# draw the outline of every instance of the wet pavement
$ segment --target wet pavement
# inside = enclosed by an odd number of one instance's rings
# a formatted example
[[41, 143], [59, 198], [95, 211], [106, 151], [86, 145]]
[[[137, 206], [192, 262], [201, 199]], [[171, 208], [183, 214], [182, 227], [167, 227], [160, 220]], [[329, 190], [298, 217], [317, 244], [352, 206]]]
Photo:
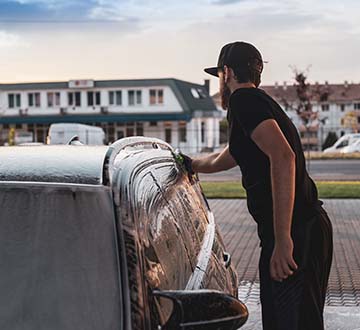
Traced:
[[[325, 330], [360, 330], [360, 307], [333, 307], [325, 306]], [[251, 303], [247, 305], [249, 312], [249, 318], [245, 325], [240, 330], [262, 330], [261, 317], [261, 313], [260, 306]], [[310, 328], [305, 330], [311, 330]]]
[[[326, 301], [325, 320], [328, 330], [360, 330], [360, 200], [348, 199], [346, 200], [324, 200], [324, 206], [332, 221], [334, 233], [334, 255]], [[259, 254], [259, 241], [257, 236], [256, 225], [248, 213], [245, 200], [221, 200], [216, 199], [208, 201], [215, 215], [216, 222], [219, 226], [229, 253], [232, 255], [232, 261], [238, 271], [239, 279], [239, 298], [248, 305], [250, 317], [246, 325], [241, 329], [248, 330], [261, 330], [258, 269], [257, 269]]]

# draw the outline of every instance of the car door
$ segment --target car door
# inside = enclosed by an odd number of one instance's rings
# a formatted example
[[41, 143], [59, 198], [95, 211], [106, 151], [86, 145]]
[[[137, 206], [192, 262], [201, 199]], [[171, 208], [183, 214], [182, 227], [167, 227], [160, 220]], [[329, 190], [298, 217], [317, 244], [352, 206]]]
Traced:
[[[148, 150], [143, 152], [135, 152], [118, 162], [123, 175], [119, 176], [127, 183], [120, 183], [121, 191], [120, 216], [122, 225], [125, 229], [129, 250], [128, 264], [132, 302], [138, 312], [146, 307], [150, 309], [152, 327], [165, 322], [172, 311], [172, 305], [170, 300], [155, 298], [151, 295], [152, 290], [193, 290], [203, 288], [211, 288], [229, 292], [226, 278], [226, 273], [222, 266], [221, 258], [217, 261], [214, 251], [217, 234], [213, 217], [203, 196], [200, 187], [196, 181], [190, 182], [186, 173], [174, 160], [172, 156], [168, 151]], [[133, 319], [133, 323], [139, 319]]]
[[[177, 212], [178, 208], [173, 208], [169, 201], [173, 194], [173, 189], [168, 187], [176, 187], [175, 181], [178, 177], [172, 158], [165, 152], [166, 157], [151, 157], [151, 151], [146, 156], [139, 154], [134, 156], [128, 164], [122, 163], [124, 172], [131, 168], [131, 173], [126, 180], [127, 184], [120, 184], [123, 190], [121, 204], [122, 224], [125, 229], [129, 247], [128, 256], [128, 268], [134, 269], [129, 274], [131, 284], [130, 288], [133, 293], [138, 292], [138, 296], [133, 299], [133, 304], [137, 304], [136, 310], [144, 308], [151, 308], [150, 314], [155, 318], [151, 321], [152, 327], [165, 321], [173, 308], [169, 300], [153, 299], [151, 291], [155, 289], [168, 290], [181, 290], [185, 288], [188, 280], [193, 271], [196, 260], [196, 252], [198, 248], [198, 242], [192, 230], [184, 223], [182, 215]], [[134, 272], [140, 272], [139, 276], [135, 276]], [[188, 242], [192, 242], [191, 249]], [[159, 156], [160, 151], [154, 155]], [[140, 291], [144, 294], [142, 299]]]
[[[149, 239], [146, 245], [144, 254], [147, 266], [146, 278], [152, 289], [169, 290], [194, 290], [203, 288], [220, 290], [236, 295], [236, 277], [235, 272], [227, 270], [224, 265], [224, 246], [207, 202], [197, 181], [190, 181], [185, 171], [173, 161], [153, 165], [147, 169], [149, 179], [151, 176], [152, 182], [147, 182], [146, 186], [158, 191], [155, 198], [149, 194], [145, 197], [148, 210], [146, 216], [149, 221], [148, 235]], [[172, 307], [167, 299], [162, 301], [157, 299], [155, 303], [161, 319], [165, 319], [169, 316]]]
[[230, 265], [220, 233], [216, 225], [215, 220], [199, 183], [196, 179], [189, 181], [187, 174], [180, 170], [179, 175], [180, 177], [176, 197], [171, 200], [182, 206], [183, 217], [191, 222], [197, 236], [200, 247], [197, 251], [197, 261], [193, 272], [187, 284], [186, 289], [193, 290], [202, 288], [213, 289], [227, 292], [237, 296], [236, 286], [237, 288], [236, 275], [233, 269]]

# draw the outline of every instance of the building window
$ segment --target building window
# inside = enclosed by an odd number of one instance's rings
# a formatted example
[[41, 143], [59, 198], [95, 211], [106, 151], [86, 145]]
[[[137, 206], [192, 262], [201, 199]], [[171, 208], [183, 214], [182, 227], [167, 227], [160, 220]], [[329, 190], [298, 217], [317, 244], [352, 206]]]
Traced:
[[47, 95], [47, 103], [48, 107], [53, 107], [60, 106], [60, 92], [48, 92]]
[[28, 96], [28, 103], [29, 107], [40, 107], [40, 93], [29, 93]]
[[142, 102], [142, 91], [140, 90], [129, 90], [128, 93], [128, 104], [132, 106], [135, 105], [140, 105]]
[[201, 124], [201, 143], [204, 143], [205, 141], [205, 124], [203, 121]]
[[149, 92], [150, 105], [159, 105], [163, 104], [164, 100], [163, 94], [163, 90], [161, 89], [151, 89]]
[[122, 105], [122, 92], [120, 91], [109, 91], [109, 105]]
[[186, 123], [180, 123], [179, 126], [179, 141], [182, 142], [187, 142], [186, 134], [187, 135]]
[[81, 93], [79, 92], [69, 92], [68, 95], [68, 105], [71, 106], [81, 106]]
[[329, 111], [329, 104], [322, 104], [321, 106], [321, 110], [324, 111]]
[[165, 141], [170, 144], [171, 144], [172, 130], [171, 128], [166, 128], [165, 131]]
[[354, 110], [360, 110], [360, 103], [354, 103]]
[[158, 125], [157, 121], [152, 121], [148, 124], [152, 127], [156, 127]]
[[191, 90], [190, 90], [193, 97], [197, 99], [203, 99], [207, 97], [207, 96], [204, 90], [200, 88], [191, 88]]
[[99, 91], [95, 92], [87, 92], [87, 100], [88, 106], [100, 106], [101, 104], [101, 96]]
[[8, 94], [8, 107], [10, 108], [21, 107], [21, 95], [19, 94]]
[[136, 135], [139, 136], [144, 136], [144, 134], [143, 123], [137, 123], [136, 126]]
[[345, 104], [341, 104], [340, 107], [341, 112], [344, 112], [345, 110]]
[[133, 133], [135, 132], [134, 127], [126, 127], [126, 136], [129, 137], [136, 135]]

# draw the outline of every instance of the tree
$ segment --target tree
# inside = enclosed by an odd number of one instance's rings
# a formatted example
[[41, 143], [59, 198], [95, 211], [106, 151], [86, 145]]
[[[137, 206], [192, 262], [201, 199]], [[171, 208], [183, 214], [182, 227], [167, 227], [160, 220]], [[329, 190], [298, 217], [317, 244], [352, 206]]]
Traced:
[[294, 83], [296, 94], [296, 100], [292, 103], [288, 100], [284, 98], [282, 102], [286, 108], [289, 108], [295, 111], [301, 120], [304, 127], [306, 131], [306, 135], [308, 139], [308, 166], [309, 168], [310, 154], [310, 129], [317, 120], [317, 125], [325, 119], [318, 119], [318, 112], [313, 111], [313, 102], [324, 102], [328, 101], [329, 96], [331, 92], [327, 83], [323, 86], [317, 85], [319, 84], [311, 85], [307, 80], [310, 66], [304, 71], [300, 70], [293, 66], [291, 68], [294, 75]]
[[351, 128], [354, 134], [358, 132], [357, 126], [358, 124], [358, 118], [356, 113], [354, 112], [356, 111], [352, 111], [347, 113], [342, 117], [341, 122], [342, 126], [346, 128]]

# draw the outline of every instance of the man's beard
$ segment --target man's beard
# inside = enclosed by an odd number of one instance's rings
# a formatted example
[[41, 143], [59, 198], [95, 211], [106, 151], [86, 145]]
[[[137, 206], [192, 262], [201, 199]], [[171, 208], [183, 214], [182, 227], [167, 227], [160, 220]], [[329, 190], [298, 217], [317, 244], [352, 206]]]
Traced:
[[231, 92], [228, 86], [225, 83], [221, 84], [220, 91], [221, 101], [221, 105], [224, 110], [227, 110], [229, 105], [229, 101], [231, 93]]

